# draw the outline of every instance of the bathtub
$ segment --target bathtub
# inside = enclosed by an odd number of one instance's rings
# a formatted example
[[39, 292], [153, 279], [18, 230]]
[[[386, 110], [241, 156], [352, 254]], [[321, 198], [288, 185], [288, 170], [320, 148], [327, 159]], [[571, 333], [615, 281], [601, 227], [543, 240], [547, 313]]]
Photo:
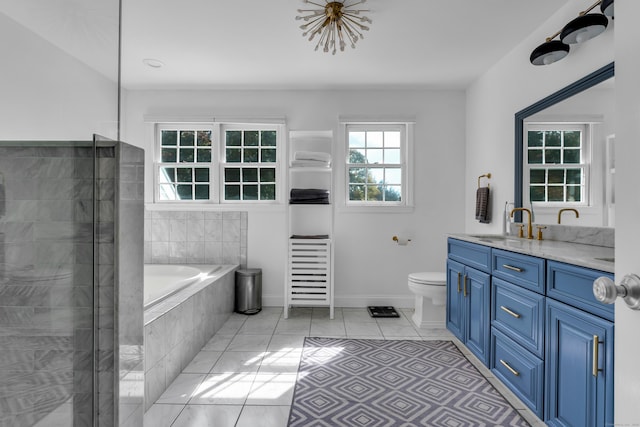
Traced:
[[146, 264], [144, 267], [144, 309], [146, 310], [175, 294], [188, 286], [203, 280], [215, 279], [217, 273], [221, 271], [223, 267], [219, 265], [200, 265], [196, 266], [184, 265], [162, 264]]
[[149, 408], [193, 358], [222, 326], [233, 312], [234, 306], [235, 271], [239, 265], [180, 265], [146, 264], [144, 268], [144, 307], [145, 411]]

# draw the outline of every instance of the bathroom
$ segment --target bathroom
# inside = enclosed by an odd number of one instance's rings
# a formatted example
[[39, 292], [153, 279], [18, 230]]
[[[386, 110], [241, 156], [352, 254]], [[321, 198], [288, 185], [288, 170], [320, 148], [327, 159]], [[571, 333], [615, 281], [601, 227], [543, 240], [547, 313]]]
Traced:
[[[216, 115], [228, 117], [278, 119], [286, 118], [286, 130], [332, 130], [336, 136], [341, 132], [340, 118], [399, 119], [414, 122], [412, 209], [393, 212], [363, 212], [336, 205], [335, 220], [335, 303], [337, 307], [364, 307], [368, 305], [391, 305], [404, 308], [413, 307], [413, 298], [405, 283], [409, 271], [444, 271], [447, 233], [500, 233], [503, 225], [496, 219], [490, 224], [479, 224], [472, 215], [477, 177], [490, 171], [494, 211], [500, 211], [505, 201], [513, 199], [513, 113], [616, 59], [617, 206], [616, 211], [616, 272], [620, 275], [640, 271], [633, 244], [640, 237], [634, 214], [638, 210], [633, 159], [637, 157], [638, 131], [635, 127], [638, 107], [637, 71], [640, 66], [634, 52], [640, 33], [630, 19], [639, 8], [632, 0], [619, 0], [615, 28], [554, 66], [543, 69], [532, 67], [527, 60], [531, 45], [536, 45], [566, 21], [585, 2], [569, 1], [540, 28], [534, 30], [516, 50], [490, 60], [485, 72], [467, 87], [451, 89], [446, 87], [350, 89], [242, 90], [147, 90], [142, 87], [118, 91], [116, 59], [106, 66], [107, 71], [97, 75], [79, 61], [70, 60], [73, 78], [56, 67], [45, 67], [50, 77], [21, 81], [18, 70], [6, 70], [2, 83], [2, 140], [88, 140], [94, 132], [145, 149], [145, 201], [147, 215], [177, 208], [154, 203], [153, 122]], [[263, 270], [263, 304], [268, 307], [282, 306], [287, 232], [284, 204], [257, 208], [215, 207], [219, 211], [247, 211], [247, 265]], [[617, 372], [632, 372], [632, 354], [638, 349], [631, 339], [640, 319], [621, 305], [616, 313], [616, 341], [623, 350], [616, 353]], [[18, 49], [3, 47], [3, 54], [27, 69], [42, 69], [41, 63], [55, 63], [63, 53], [32, 35], [26, 43], [35, 43], [43, 55], [23, 57]], [[616, 420], [632, 422], [637, 391], [633, 391], [640, 378], [616, 383]], [[3, 16], [3, 40], [9, 40], [26, 31], [13, 19]], [[398, 246], [391, 238], [396, 235], [412, 239], [407, 246]], [[212, 211], [212, 207], [187, 207], [185, 211]], [[117, 47], [111, 46], [105, 57], [117, 58]], [[124, 24], [127, 18], [127, 3], [123, 2]], [[370, 266], [383, 264], [385, 268], [375, 269]]]

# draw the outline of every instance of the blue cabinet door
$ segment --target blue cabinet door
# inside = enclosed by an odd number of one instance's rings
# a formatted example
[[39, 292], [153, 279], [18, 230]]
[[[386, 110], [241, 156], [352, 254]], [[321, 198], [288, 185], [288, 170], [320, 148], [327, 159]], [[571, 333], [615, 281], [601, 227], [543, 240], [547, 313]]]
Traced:
[[613, 425], [613, 368], [614, 328], [611, 322], [548, 298], [547, 307], [545, 370], [546, 374], [545, 422], [550, 426], [596, 427]]
[[489, 362], [490, 336], [490, 275], [466, 266], [448, 258], [447, 263], [447, 288], [446, 321], [447, 328], [460, 340], [487, 366]]
[[490, 335], [490, 275], [486, 273], [467, 267], [463, 279], [463, 298], [465, 298], [465, 333], [465, 343], [471, 352], [475, 354], [487, 367], [489, 363]]
[[458, 339], [464, 342], [464, 326], [463, 322], [464, 316], [464, 303], [462, 288], [462, 282], [464, 275], [464, 265], [450, 259], [447, 259], [447, 291], [446, 314], [446, 323], [447, 329], [453, 333]]

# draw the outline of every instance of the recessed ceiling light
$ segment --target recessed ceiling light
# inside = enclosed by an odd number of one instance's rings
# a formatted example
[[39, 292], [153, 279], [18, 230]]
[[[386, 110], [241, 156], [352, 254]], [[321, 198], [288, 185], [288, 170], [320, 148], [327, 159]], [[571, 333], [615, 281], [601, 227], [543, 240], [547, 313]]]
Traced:
[[161, 61], [156, 59], [150, 58], [146, 58], [148, 59], [143, 59], [143, 61], [142, 62], [149, 67], [154, 68], [160, 68], [164, 66], [164, 63]]

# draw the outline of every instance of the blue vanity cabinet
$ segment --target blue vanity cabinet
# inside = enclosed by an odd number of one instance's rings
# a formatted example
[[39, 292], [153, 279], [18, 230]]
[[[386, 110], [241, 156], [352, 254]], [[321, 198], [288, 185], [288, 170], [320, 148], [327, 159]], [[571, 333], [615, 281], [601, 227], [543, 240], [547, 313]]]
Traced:
[[487, 366], [489, 362], [490, 338], [490, 318], [489, 314], [490, 304], [490, 256], [491, 248], [484, 246], [456, 240], [450, 238], [448, 242], [449, 247], [447, 265], [447, 290], [446, 323], [449, 330], [468, 347], [472, 353]]
[[491, 334], [491, 353], [490, 370], [509, 388], [541, 419], [544, 415], [544, 361], [545, 275], [545, 259], [494, 248], [492, 252]]
[[[609, 307], [596, 305], [590, 291], [593, 280], [599, 276], [611, 276], [610, 274], [566, 264], [549, 261], [547, 268], [549, 286], [546, 311], [546, 334], [545, 366], [546, 376], [545, 405], [545, 422], [550, 426], [604, 427], [613, 424], [613, 385], [614, 329], [613, 317]], [[573, 291], [573, 298], [569, 297]]]

